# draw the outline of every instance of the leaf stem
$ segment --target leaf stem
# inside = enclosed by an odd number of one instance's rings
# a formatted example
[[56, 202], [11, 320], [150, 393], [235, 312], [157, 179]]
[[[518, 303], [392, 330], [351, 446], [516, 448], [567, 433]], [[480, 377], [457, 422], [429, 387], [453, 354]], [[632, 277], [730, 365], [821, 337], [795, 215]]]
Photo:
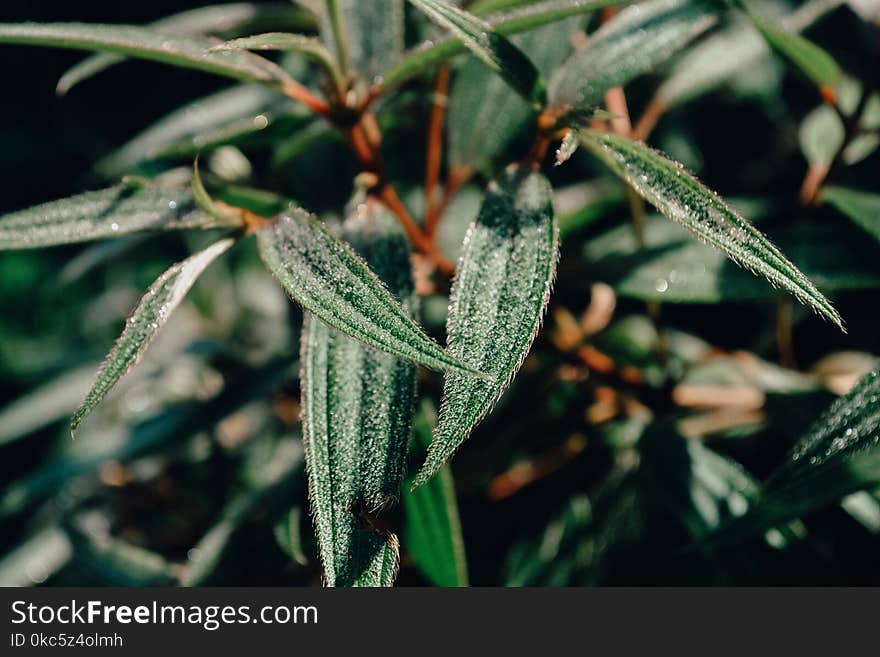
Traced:
[[432, 108], [429, 121], [426, 152], [425, 205], [426, 210], [425, 225], [425, 233], [432, 238], [436, 232], [439, 221], [442, 215], [437, 211], [443, 201], [436, 198], [443, 153], [443, 131], [446, 111], [451, 70], [447, 62], [439, 68], [435, 85]]

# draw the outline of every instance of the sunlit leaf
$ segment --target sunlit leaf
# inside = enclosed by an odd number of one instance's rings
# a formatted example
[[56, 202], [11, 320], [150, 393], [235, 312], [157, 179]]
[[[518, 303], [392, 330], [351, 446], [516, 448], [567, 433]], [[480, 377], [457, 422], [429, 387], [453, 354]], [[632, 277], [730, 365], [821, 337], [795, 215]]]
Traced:
[[620, 136], [589, 130], [583, 132], [583, 144], [636, 191], [665, 215], [742, 266], [768, 279], [771, 283], [792, 293], [797, 299], [842, 328], [841, 317], [831, 304], [816, 288], [812, 282], [757, 230], [715, 194], [701, 184], [681, 167], [658, 152]]
[[452, 32], [468, 49], [501, 77], [534, 108], [541, 108], [546, 102], [546, 88], [540, 73], [528, 57], [505, 37], [495, 31], [491, 25], [443, 0], [409, 0], [434, 21]]
[[433, 369], [463, 372], [468, 375], [479, 374], [449, 355], [426, 335], [422, 330], [401, 308], [399, 304], [360, 257], [316, 219], [302, 210], [296, 209], [256, 232], [262, 258], [269, 269], [278, 279], [291, 297], [305, 309], [334, 328], [368, 345]]
[[[196, 8], [166, 17], [152, 23], [149, 27], [163, 33], [187, 36], [234, 33], [240, 30], [257, 29], [261, 26], [270, 26], [276, 29], [308, 29], [314, 22], [307, 13], [286, 3], [255, 4], [251, 3], [230, 3]], [[101, 53], [88, 57], [71, 68], [58, 80], [57, 89], [58, 94], [66, 94], [75, 86], [92, 77], [125, 60], [124, 56], [107, 53]]]
[[624, 85], [636, 77], [652, 70], [681, 50], [686, 44], [711, 27], [716, 22], [717, 10], [711, 4], [696, 0], [653, 0], [623, 10], [590, 37], [585, 48], [573, 54], [551, 79], [550, 90], [550, 105], [577, 107], [596, 105], [610, 88]]
[[512, 166], [490, 185], [479, 215], [467, 234], [452, 289], [447, 330], [449, 354], [496, 377], [494, 383], [449, 373], [446, 377], [439, 422], [424, 465], [415, 478], [415, 486], [425, 483], [451, 456], [502, 395], [524, 360], [538, 331], [548, 302], [558, 257], [558, 231], [552, 207], [552, 192], [548, 181], [540, 174]]
[[120, 336], [98, 373], [96, 380], [79, 409], [75, 412], [71, 421], [71, 433], [75, 432], [85, 417], [91, 412], [113, 387], [119, 379], [138, 363], [147, 348], [197, 279], [212, 262], [231, 247], [235, 242], [232, 238], [219, 241], [206, 249], [172, 266], [152, 285], [129, 317]]
[[[448, 465], [443, 466], [435, 477], [418, 489], [404, 492], [403, 501], [406, 522], [404, 535], [406, 548], [416, 565], [434, 586], [459, 587], [468, 585], [467, 565], [452, 473]], [[415, 440], [422, 450], [428, 449], [436, 419], [436, 412], [431, 402], [424, 400], [414, 426]]]
[[217, 43], [207, 38], [176, 36], [137, 26], [81, 23], [24, 23], [20, 24], [0, 24], [0, 43], [8, 43], [107, 52], [154, 61], [187, 68], [191, 68], [244, 81], [258, 82], [272, 87], [281, 88], [293, 81], [283, 69], [268, 60], [247, 52], [235, 52], [213, 53], [207, 51]]
[[198, 210], [190, 191], [150, 184], [134, 187], [124, 183], [104, 190], [85, 193], [62, 200], [51, 202], [7, 215], [0, 219], [0, 249], [28, 249], [116, 237], [136, 232], [215, 227], [215, 220]]
[[[326, 582], [329, 586], [391, 586], [395, 573], [397, 556], [397, 540], [393, 535], [364, 528], [367, 515], [385, 508], [399, 498], [415, 400], [415, 365], [371, 348], [333, 329], [309, 315], [303, 328], [303, 371], [301, 379], [304, 410], [304, 438], [308, 454], [309, 488]], [[362, 207], [344, 223], [342, 235], [359, 251], [402, 304], [403, 311], [411, 316], [416, 303], [407, 242], [393, 215], [374, 201]]]
[[820, 197], [822, 201], [831, 205], [850, 219], [857, 225], [875, 237], [880, 241], [880, 194], [833, 186], [823, 188]]

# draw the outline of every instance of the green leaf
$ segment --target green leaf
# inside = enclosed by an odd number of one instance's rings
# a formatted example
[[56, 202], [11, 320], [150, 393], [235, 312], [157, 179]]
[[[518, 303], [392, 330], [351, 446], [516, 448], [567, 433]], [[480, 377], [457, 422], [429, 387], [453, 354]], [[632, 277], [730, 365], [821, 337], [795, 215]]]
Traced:
[[698, 0], [653, 0], [623, 10], [591, 36], [585, 48], [573, 54], [551, 79], [550, 90], [550, 102], [552, 106], [581, 107], [595, 105], [602, 101], [605, 92], [614, 87], [623, 86], [636, 77], [652, 70], [677, 53], [689, 42], [710, 28], [716, 21], [717, 11], [712, 5]]
[[772, 527], [838, 502], [842, 498], [856, 491], [875, 488], [880, 484], [880, 372], [875, 371], [862, 380], [850, 393], [834, 402], [802, 440], [798, 442], [784, 464], [771, 475], [763, 490], [759, 503], [749, 514], [721, 529], [715, 540], [730, 540]]
[[677, 164], [656, 151], [620, 136], [585, 129], [583, 144], [646, 200], [654, 205], [662, 214], [675, 221], [699, 238], [724, 253], [734, 261], [793, 294], [797, 299], [842, 328], [841, 317], [828, 300], [815, 288], [814, 284], [756, 229], [731, 208]]
[[[285, 3], [269, 4], [234, 3], [202, 7], [186, 11], [163, 18], [150, 24], [150, 27], [163, 33], [187, 36], [227, 33], [256, 28], [262, 25], [270, 25], [277, 29], [283, 26], [289, 29], [308, 29], [314, 22], [307, 13]], [[124, 56], [107, 53], [101, 53], [88, 57], [71, 68], [60, 78], [56, 89], [59, 94], [66, 95], [74, 86], [126, 60]]]
[[822, 189], [819, 197], [823, 202], [828, 203], [850, 219], [857, 225], [880, 241], [880, 194], [839, 187], [830, 186]]
[[[468, 587], [467, 565], [452, 473], [448, 465], [444, 465], [427, 484], [415, 490], [404, 490], [403, 503], [405, 514], [405, 544], [416, 565], [433, 585], [443, 587]], [[414, 426], [415, 439], [422, 450], [428, 449], [436, 419], [436, 412], [430, 401], [424, 400]]]
[[409, 0], [435, 22], [449, 30], [462, 41], [463, 45], [501, 77], [535, 109], [541, 109], [546, 103], [546, 88], [541, 74], [528, 57], [505, 37], [494, 31], [491, 25], [443, 0]]
[[13, 213], [0, 219], [0, 250], [37, 248], [116, 237], [137, 232], [179, 229], [210, 228], [217, 225], [214, 219], [198, 210], [190, 191], [150, 184], [134, 188], [124, 183], [104, 190], [86, 193]]
[[803, 73], [807, 78], [812, 80], [817, 86], [826, 88], [833, 92], [841, 77], [841, 71], [834, 58], [823, 49], [802, 36], [796, 33], [775, 25], [759, 16], [755, 12], [746, 11], [755, 26], [773, 50], [791, 65]]
[[552, 191], [546, 178], [538, 173], [512, 166], [490, 185], [479, 215], [467, 234], [451, 294], [447, 329], [449, 354], [495, 376], [494, 382], [467, 378], [452, 372], [446, 375], [439, 423], [425, 462], [415, 479], [414, 486], [424, 484], [451, 456], [502, 395], [524, 360], [536, 335], [549, 299], [559, 251], [558, 232], [552, 206]]
[[371, 2], [360, 0], [329, 0], [324, 3], [321, 25], [322, 37], [331, 49], [336, 51], [338, 64], [343, 70], [362, 75], [365, 81], [370, 84], [399, 60], [404, 48], [404, 0], [382, 0]]
[[[488, 16], [485, 20], [497, 33], [506, 36], [529, 31], [574, 16], [582, 15], [602, 8], [626, 3], [628, 0], [546, 0], [506, 12]], [[383, 90], [388, 90], [398, 86], [410, 78], [460, 54], [467, 52], [467, 48], [460, 38], [451, 38], [437, 43], [430, 41], [412, 50], [395, 66], [384, 75], [381, 85]]]
[[[394, 535], [369, 529], [369, 516], [397, 501], [404, 475], [405, 458], [412, 422], [415, 394], [415, 365], [369, 347], [333, 329], [309, 315], [303, 329], [302, 395], [304, 410], [304, 438], [308, 456], [309, 488], [326, 583], [330, 586], [391, 586], [396, 572], [397, 540]], [[376, 202], [369, 202], [345, 222], [342, 233], [389, 286], [390, 292], [400, 299], [405, 313], [411, 317], [416, 303], [407, 242], [393, 215]]]
[[319, 64], [342, 89], [343, 83], [342, 75], [336, 66], [332, 55], [318, 38], [298, 34], [278, 32], [271, 32], [230, 40], [211, 48], [209, 52], [220, 52], [244, 50], [253, 51], [291, 51], [299, 53]]
[[179, 36], [161, 33], [149, 28], [127, 25], [76, 23], [16, 24], [0, 24], [0, 43], [6, 43], [109, 52], [203, 71], [244, 81], [258, 82], [274, 88], [281, 88], [292, 82], [292, 78], [282, 69], [270, 61], [248, 52], [211, 53], [207, 51], [217, 43], [207, 38]]
[[236, 242], [229, 237], [216, 243], [206, 249], [174, 265], [155, 281], [129, 317], [121, 334], [99, 371], [95, 382], [81, 405], [71, 419], [70, 429], [73, 434], [84, 419], [128, 371], [138, 363], [147, 348], [197, 279], [214, 260], [225, 252]]
[[[494, 174], [493, 162], [533, 115], [532, 108], [489, 68], [474, 58], [468, 58], [453, 79], [448, 108], [449, 161], [452, 167], [471, 166], [490, 176]], [[541, 71], [547, 73], [555, 69], [570, 52], [570, 37], [578, 27], [579, 18], [573, 18], [539, 28], [528, 33], [512, 37], [512, 41], [527, 54]], [[503, 113], [497, 110], [503, 106]]]
[[[583, 253], [594, 263], [595, 276], [612, 285], [620, 296], [669, 303], [692, 303], [713, 304], [725, 302], [768, 301], [778, 299], [781, 293], [747, 271], [736, 266], [716, 249], [693, 240], [681, 227], [658, 216], [646, 219], [643, 250], [635, 243], [630, 225], [621, 225], [587, 243]], [[875, 290], [880, 288], [880, 273], [876, 266], [876, 247], [862, 240], [857, 231], [846, 226], [808, 225], [776, 231], [774, 242], [824, 294], [857, 290]], [[843, 263], [838, 254], [846, 252], [848, 257]]]
[[330, 326], [368, 345], [433, 369], [483, 376], [444, 352], [405, 312], [363, 260], [315, 218], [301, 209], [296, 209], [256, 232], [262, 260], [296, 302]]
[[[770, 51], [766, 41], [754, 29], [748, 20], [744, 18], [732, 25], [708, 37], [687, 50], [676, 62], [670, 74], [658, 90], [657, 96], [667, 108], [681, 105], [718, 88], [727, 83], [740, 72], [750, 70], [768, 57]], [[779, 19], [780, 25], [785, 30], [798, 32], [806, 28], [833, 9], [843, 4], [843, 0], [812, 0]]]

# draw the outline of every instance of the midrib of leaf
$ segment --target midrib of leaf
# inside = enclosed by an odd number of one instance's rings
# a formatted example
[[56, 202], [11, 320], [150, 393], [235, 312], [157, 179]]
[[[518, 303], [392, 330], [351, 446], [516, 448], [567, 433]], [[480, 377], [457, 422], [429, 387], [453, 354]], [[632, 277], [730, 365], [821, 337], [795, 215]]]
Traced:
[[495, 376], [495, 382], [468, 380], [453, 373], [447, 374], [437, 429], [425, 462], [414, 481], [414, 487], [425, 483], [451, 456], [502, 395], [524, 360], [538, 331], [549, 297], [558, 257], [558, 231], [553, 212], [549, 182], [540, 174], [512, 166], [491, 185], [478, 218], [469, 230], [452, 289], [447, 329], [449, 353], [476, 368], [482, 369]]
[[197, 279], [212, 262], [226, 251], [236, 242], [229, 238], [220, 241], [168, 269], [150, 288], [129, 317], [119, 338], [100, 369], [95, 382], [82, 404], [71, 419], [70, 429], [73, 434], [84, 419], [128, 371], [138, 363], [144, 352]]
[[21, 24], [0, 24], [0, 43], [45, 46], [82, 50], [103, 51], [199, 70], [245, 81], [252, 81], [279, 88], [294, 81], [285, 71], [268, 60], [247, 52], [211, 53], [207, 51], [217, 43], [211, 39], [160, 33], [152, 29], [129, 25], [74, 23], [25, 23]]
[[798, 269], [756, 229], [729, 207], [713, 192], [707, 189], [681, 167], [650, 148], [622, 137], [592, 130], [583, 130], [581, 143], [663, 214], [680, 224], [699, 238], [723, 252], [734, 261], [791, 293], [801, 301], [843, 329], [842, 319], [832, 305]]
[[426, 335], [412, 319], [403, 313], [399, 304], [365, 263], [346, 245], [328, 231], [326, 227], [303, 210], [296, 209], [256, 233], [261, 255], [269, 269], [282, 284], [292, 298], [327, 324], [368, 345], [433, 369], [458, 372], [484, 379], [486, 375], [470, 368], [449, 355]]
[[211, 228], [217, 225], [215, 220], [197, 209], [190, 191], [150, 184], [137, 187], [121, 184], [104, 190], [86, 193], [16, 212], [0, 219], [0, 249], [29, 249], [115, 237], [143, 231], [201, 228]]

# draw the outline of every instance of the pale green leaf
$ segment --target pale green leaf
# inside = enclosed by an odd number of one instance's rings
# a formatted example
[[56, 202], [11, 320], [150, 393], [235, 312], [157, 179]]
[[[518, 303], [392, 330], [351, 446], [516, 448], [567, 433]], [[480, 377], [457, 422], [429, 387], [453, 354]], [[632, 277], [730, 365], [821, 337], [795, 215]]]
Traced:
[[[163, 33], [190, 36], [213, 34], [223, 34], [267, 26], [290, 29], [308, 29], [314, 22], [305, 11], [299, 10], [287, 3], [254, 4], [250, 3], [233, 3], [221, 5], [213, 5], [189, 10], [160, 19], [149, 26]], [[69, 69], [59, 80], [56, 91], [62, 95], [68, 93], [73, 87], [90, 78], [125, 60], [124, 56], [107, 53], [102, 53], [88, 57]]]
[[301, 209], [296, 209], [256, 232], [261, 255], [268, 268], [278, 279], [291, 297], [305, 309], [334, 328], [373, 347], [437, 370], [462, 372], [472, 375], [482, 376], [442, 350], [401, 308], [399, 304], [359, 256], [315, 218]]
[[37, 248], [116, 237], [137, 232], [216, 227], [214, 219], [198, 210], [189, 190], [149, 184], [137, 187], [121, 184], [104, 190], [86, 193], [13, 213], [0, 219], [0, 250]]
[[652, 70], [677, 53], [689, 42], [710, 28], [716, 22], [717, 9], [710, 4], [697, 0], [652, 0], [623, 10], [591, 36], [585, 48], [573, 54], [552, 78], [550, 86], [550, 101], [553, 106], [581, 107], [599, 104], [608, 89], [625, 85], [633, 79]]
[[[447, 463], [440, 469], [437, 475], [423, 486], [415, 490], [404, 491], [403, 500], [405, 515], [405, 528], [404, 537], [408, 552], [417, 566], [433, 585], [444, 587], [468, 587], [467, 565], [452, 473]], [[422, 450], [428, 449], [436, 419], [436, 412], [429, 400], [424, 400], [414, 423], [415, 440]]]
[[460, 39], [464, 46], [493, 70], [533, 107], [540, 110], [546, 103], [546, 88], [541, 74], [528, 57], [504, 36], [496, 32], [490, 24], [450, 4], [444, 0], [409, 0], [435, 22], [447, 29]]
[[[391, 586], [396, 568], [397, 540], [393, 535], [366, 529], [368, 515], [382, 510], [398, 499], [404, 475], [405, 458], [412, 422], [415, 397], [415, 365], [371, 348], [333, 329], [311, 316], [307, 316], [303, 331], [302, 351], [303, 369], [301, 377], [305, 441], [308, 457], [310, 496], [326, 583], [330, 586]], [[400, 301], [405, 313], [412, 315], [416, 302], [408, 244], [393, 215], [374, 201], [362, 207], [344, 223], [342, 235], [357, 249]]]
[[641, 196], [651, 203], [663, 214], [749, 270], [763, 276], [772, 284], [790, 292], [799, 300], [842, 328], [841, 317], [831, 304], [816, 288], [814, 284], [756, 229], [731, 208], [719, 197], [705, 187], [679, 165], [656, 151], [625, 138], [607, 133], [585, 130], [583, 144]]
[[[492, 175], [494, 161], [534, 114], [532, 108], [490, 69], [474, 58], [469, 58], [454, 75], [448, 108], [449, 161], [452, 167], [470, 166]], [[571, 50], [570, 37], [577, 28], [580, 20], [576, 17], [545, 26], [510, 39], [530, 57], [541, 72], [549, 73], [559, 65]]]
[[280, 88], [293, 81], [285, 71], [270, 61], [248, 52], [235, 52], [213, 53], [207, 52], [216, 42], [207, 38], [182, 36], [162, 33], [150, 28], [126, 25], [78, 23], [24, 23], [20, 24], [0, 24], [0, 43], [6, 43], [108, 52], [203, 71], [244, 81], [258, 82], [274, 88]]
[[452, 289], [447, 329], [449, 354], [496, 377], [494, 382], [467, 378], [451, 372], [446, 376], [438, 426], [425, 463], [415, 479], [415, 486], [423, 484], [444, 464], [467, 438], [477, 423], [485, 417], [506, 389], [527, 355], [539, 328], [548, 302], [558, 257], [558, 231], [552, 207], [552, 193], [548, 180], [539, 173], [512, 166], [490, 185], [479, 215], [467, 234]]
[[[509, 36], [528, 31], [575, 16], [586, 14], [605, 7], [625, 4], [628, 0], [546, 0], [511, 10], [490, 15], [484, 19], [498, 34]], [[440, 63], [468, 51], [461, 38], [452, 38], [438, 42], [429, 41], [407, 53], [397, 65], [383, 76], [382, 85], [383, 90], [394, 88], [410, 78], [428, 70]]]
[[822, 188], [820, 197], [822, 201], [831, 205], [850, 219], [857, 225], [880, 241], [880, 194], [833, 186]]
[[841, 70], [834, 58], [822, 48], [795, 32], [787, 30], [768, 21], [751, 11], [747, 12], [753, 23], [772, 49], [791, 65], [820, 87], [824, 87], [833, 92], [841, 77]]
[[214, 260], [225, 252], [236, 242], [229, 237], [216, 243], [206, 249], [174, 265], [158, 278], [143, 297], [127, 320], [122, 333], [100, 369], [95, 382], [80, 407], [74, 414], [71, 421], [71, 433], [75, 432], [83, 420], [98, 404], [121, 378], [138, 363], [147, 348], [197, 279]]

